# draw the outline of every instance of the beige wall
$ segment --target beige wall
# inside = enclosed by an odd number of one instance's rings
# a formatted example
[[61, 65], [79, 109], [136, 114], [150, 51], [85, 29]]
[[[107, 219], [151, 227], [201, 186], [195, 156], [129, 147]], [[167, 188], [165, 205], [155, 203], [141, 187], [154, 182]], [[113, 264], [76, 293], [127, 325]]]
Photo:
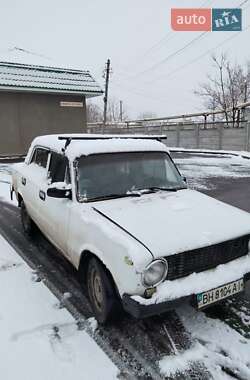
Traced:
[[[77, 133], [86, 131], [86, 104], [85, 97], [77, 96], [58, 95], [48, 94], [0, 92], [0, 155], [15, 154], [25, 154], [33, 138], [39, 135], [58, 133]], [[60, 107], [60, 101], [66, 101], [83, 102], [83, 107]]]

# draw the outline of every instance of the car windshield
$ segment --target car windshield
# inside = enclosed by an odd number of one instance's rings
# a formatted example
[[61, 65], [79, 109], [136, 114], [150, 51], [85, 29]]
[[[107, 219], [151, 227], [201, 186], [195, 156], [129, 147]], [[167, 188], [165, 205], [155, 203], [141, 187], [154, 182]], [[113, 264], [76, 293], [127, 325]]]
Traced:
[[104, 199], [107, 198], [127, 196], [139, 196], [146, 192], [165, 191], [176, 191], [180, 189], [187, 188], [184, 181], [167, 153], [163, 152], [121, 152], [115, 153], [96, 154], [80, 157], [78, 164], [78, 198], [80, 201]]

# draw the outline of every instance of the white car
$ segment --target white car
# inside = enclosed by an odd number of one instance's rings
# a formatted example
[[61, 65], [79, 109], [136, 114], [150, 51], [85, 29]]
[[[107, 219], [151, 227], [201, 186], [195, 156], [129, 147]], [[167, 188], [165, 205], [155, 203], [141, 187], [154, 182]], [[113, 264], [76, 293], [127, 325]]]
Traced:
[[22, 224], [26, 234], [32, 235], [34, 223], [52, 243], [78, 270], [81, 283], [86, 286], [93, 310], [98, 321], [103, 323], [117, 316], [122, 307], [137, 318], [160, 314], [186, 299], [199, 309], [206, 307], [244, 290], [245, 283], [250, 277], [250, 214], [188, 188], [172, 160], [165, 145], [157, 137], [141, 136], [61, 135], [37, 137], [33, 142], [24, 163], [16, 164], [13, 176], [13, 186], [21, 211]]

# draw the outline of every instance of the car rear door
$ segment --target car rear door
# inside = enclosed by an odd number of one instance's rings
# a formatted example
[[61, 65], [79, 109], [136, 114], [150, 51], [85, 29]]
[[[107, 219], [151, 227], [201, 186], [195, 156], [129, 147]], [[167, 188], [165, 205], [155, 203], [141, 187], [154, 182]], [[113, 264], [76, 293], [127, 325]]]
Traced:
[[39, 212], [40, 202], [44, 195], [41, 191], [41, 185], [46, 181], [47, 175], [47, 169], [49, 153], [48, 149], [41, 147], [36, 147], [33, 151], [30, 162], [26, 166], [22, 172], [20, 182], [21, 180], [21, 194], [24, 200], [27, 209], [29, 214], [34, 221], [40, 226], [41, 222], [40, 214]]

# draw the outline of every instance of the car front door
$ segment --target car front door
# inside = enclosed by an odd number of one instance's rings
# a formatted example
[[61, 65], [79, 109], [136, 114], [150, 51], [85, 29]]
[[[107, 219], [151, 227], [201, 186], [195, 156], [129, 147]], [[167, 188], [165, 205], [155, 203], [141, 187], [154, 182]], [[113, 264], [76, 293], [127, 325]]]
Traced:
[[43, 215], [43, 231], [52, 243], [66, 256], [68, 256], [67, 248], [68, 236], [68, 228], [70, 208], [72, 207], [72, 199], [56, 198], [50, 197], [46, 194], [49, 187], [58, 186], [68, 186], [71, 182], [69, 171], [69, 163], [67, 158], [63, 155], [51, 151], [48, 170], [48, 177], [41, 189], [46, 195], [45, 200], [41, 204], [41, 212]]

